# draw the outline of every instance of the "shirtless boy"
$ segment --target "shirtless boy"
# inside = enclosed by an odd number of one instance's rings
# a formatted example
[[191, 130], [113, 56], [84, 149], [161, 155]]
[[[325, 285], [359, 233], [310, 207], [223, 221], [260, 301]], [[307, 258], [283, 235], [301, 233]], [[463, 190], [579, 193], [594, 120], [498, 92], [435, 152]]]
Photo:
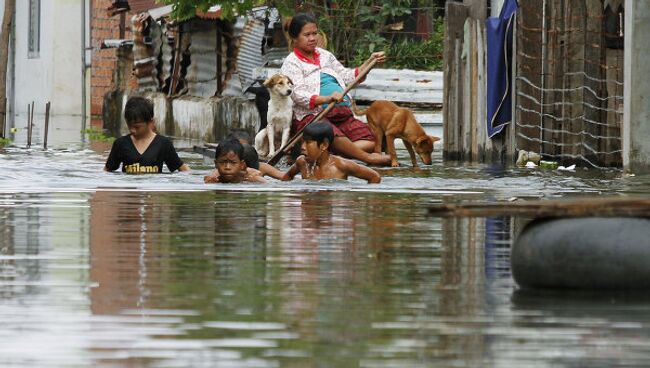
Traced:
[[303, 143], [302, 148], [304, 155], [298, 157], [295, 162], [284, 175], [282, 180], [292, 180], [296, 174], [300, 173], [303, 179], [311, 179], [315, 180], [328, 179], [347, 179], [350, 175], [365, 180], [369, 183], [379, 183], [381, 179], [380, 175], [374, 170], [366, 166], [360, 165], [353, 161], [329, 153], [330, 145], [334, 138], [334, 134], [331, 125], [323, 122], [316, 122], [308, 125], [303, 131]]
[[204, 177], [204, 183], [239, 183], [243, 182], [266, 183], [266, 181], [258, 170], [247, 167], [244, 157], [244, 146], [236, 139], [225, 139], [220, 142], [215, 150], [215, 169], [211, 174]]
[[116, 171], [122, 163], [122, 172], [131, 174], [146, 173], [162, 173], [163, 162], [171, 172], [178, 171], [189, 171], [190, 169], [179, 157], [170, 139], [156, 133], [154, 120], [153, 103], [148, 99], [136, 96], [129, 99], [125, 105], [124, 115], [130, 134], [118, 138], [114, 142], [104, 168], [105, 171]]

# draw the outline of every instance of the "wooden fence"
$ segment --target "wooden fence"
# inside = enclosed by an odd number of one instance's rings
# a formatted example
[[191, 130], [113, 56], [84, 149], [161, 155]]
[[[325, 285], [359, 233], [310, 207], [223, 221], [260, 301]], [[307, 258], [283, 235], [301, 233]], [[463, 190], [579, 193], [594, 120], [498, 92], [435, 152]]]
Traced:
[[[622, 8], [608, 9], [602, 0], [520, 0], [515, 31], [515, 66], [512, 77], [514, 82], [513, 101], [513, 121], [505, 127], [502, 133], [490, 139], [486, 132], [486, 82], [485, 1], [466, 0], [462, 3], [449, 1], [446, 8], [443, 118], [444, 122], [444, 158], [451, 159], [490, 162], [514, 163], [518, 149], [541, 153], [543, 159], [591, 167], [622, 166], [621, 127], [623, 119], [623, 69], [622, 28], [615, 28], [619, 19], [622, 26]], [[620, 47], [612, 44], [612, 39], [620, 38]]]

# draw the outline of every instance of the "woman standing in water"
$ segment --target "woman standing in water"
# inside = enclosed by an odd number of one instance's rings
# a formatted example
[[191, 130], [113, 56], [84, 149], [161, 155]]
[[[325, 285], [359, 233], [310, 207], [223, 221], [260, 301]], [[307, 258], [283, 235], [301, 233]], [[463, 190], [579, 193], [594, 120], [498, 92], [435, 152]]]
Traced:
[[[315, 18], [309, 14], [301, 13], [293, 17], [288, 27], [287, 31], [292, 40], [294, 48], [292, 53], [286, 57], [280, 72], [293, 80], [294, 90], [292, 94], [294, 118], [292, 125], [293, 132], [298, 131], [313, 119], [315, 115], [330, 103], [337, 103], [325, 117], [332, 125], [335, 136], [331, 148], [337, 153], [350, 158], [357, 159], [372, 165], [390, 165], [390, 155], [373, 153], [375, 137], [367, 125], [353, 116], [348, 97], [342, 95], [345, 85], [351, 83], [359, 73], [359, 68], [354, 69], [346, 68], [327, 50], [317, 47], [318, 29]], [[381, 63], [385, 60], [385, 53], [377, 52], [370, 55], [376, 62]]]

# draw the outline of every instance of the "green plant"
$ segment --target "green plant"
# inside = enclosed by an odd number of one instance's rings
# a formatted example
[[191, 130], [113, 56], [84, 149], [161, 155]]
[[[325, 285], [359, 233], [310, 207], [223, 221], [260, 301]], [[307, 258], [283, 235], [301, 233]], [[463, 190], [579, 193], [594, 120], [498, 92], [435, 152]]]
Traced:
[[244, 15], [255, 7], [266, 5], [277, 8], [281, 14], [290, 14], [293, 8], [293, 0], [157, 0], [157, 2], [173, 5], [173, 9], [172, 16], [179, 21], [187, 20], [195, 16], [197, 10], [202, 11], [207, 11], [211, 6], [220, 5], [221, 19], [231, 20], [239, 15]]
[[12, 142], [12, 140], [8, 138], [0, 137], [0, 147], [4, 147], [11, 144]]
[[106, 142], [110, 142], [114, 141], [115, 138], [107, 136], [100, 130], [96, 128], [89, 128], [81, 131], [83, 132], [81, 133], [88, 135], [88, 139], [91, 141]]

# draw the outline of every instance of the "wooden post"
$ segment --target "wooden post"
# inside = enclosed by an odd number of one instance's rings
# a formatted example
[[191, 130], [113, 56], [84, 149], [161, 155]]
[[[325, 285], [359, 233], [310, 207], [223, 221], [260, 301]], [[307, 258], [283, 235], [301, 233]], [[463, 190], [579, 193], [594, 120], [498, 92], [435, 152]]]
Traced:
[[[4, 113], [2, 113], [2, 127], [0, 133], [2, 138], [5, 138], [6, 136], [6, 112]], [[4, 106], [8, 105], [7, 104], [7, 99], [5, 96], [4, 101]]]
[[32, 104], [28, 104], [27, 113], [27, 148], [31, 147], [32, 128], [33, 112], [33, 101]]
[[47, 149], [48, 136], [49, 124], [49, 119], [51, 102], [49, 100], [46, 104], [45, 118], [44, 129], [44, 149]]

